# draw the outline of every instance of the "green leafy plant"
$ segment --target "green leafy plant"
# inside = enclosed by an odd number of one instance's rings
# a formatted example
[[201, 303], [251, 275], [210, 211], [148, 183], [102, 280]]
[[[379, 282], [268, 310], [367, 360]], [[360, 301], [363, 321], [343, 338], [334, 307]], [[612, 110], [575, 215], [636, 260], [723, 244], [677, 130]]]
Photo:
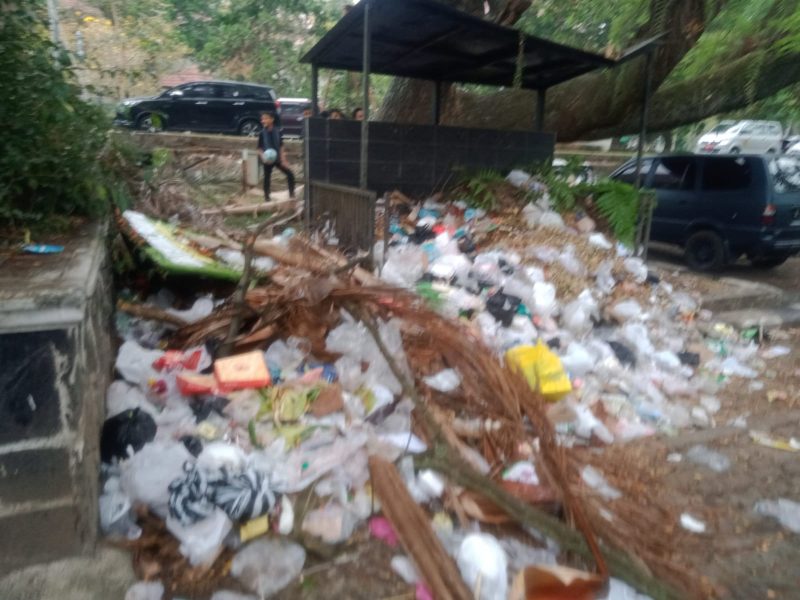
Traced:
[[490, 169], [483, 169], [464, 179], [464, 185], [468, 198], [469, 203], [476, 208], [481, 208], [485, 210], [490, 210], [494, 208], [496, 200], [494, 186], [504, 182], [504, 177], [500, 172]]
[[5, 3], [0, 14], [0, 81], [4, 81], [0, 115], [4, 128], [0, 141], [0, 219], [12, 226], [31, 221], [49, 222], [49, 215], [98, 215], [107, 208], [107, 194], [98, 193], [99, 186], [114, 176], [102, 168], [98, 158], [106, 144], [109, 124], [101, 109], [83, 100], [67, 54], [62, 48], [51, 43], [48, 38], [44, 4], [28, 0], [15, 3]]
[[639, 220], [640, 194], [636, 188], [628, 184], [612, 180], [605, 180], [594, 184], [577, 187], [579, 193], [592, 196], [598, 211], [608, 222], [616, 238], [625, 245], [632, 247], [635, 241], [637, 225]]

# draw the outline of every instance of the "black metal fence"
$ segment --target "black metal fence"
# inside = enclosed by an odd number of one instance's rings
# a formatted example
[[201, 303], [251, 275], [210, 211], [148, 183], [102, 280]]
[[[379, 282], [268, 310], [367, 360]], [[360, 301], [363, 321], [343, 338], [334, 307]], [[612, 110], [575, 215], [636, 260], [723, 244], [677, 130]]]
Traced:
[[347, 255], [354, 255], [358, 253], [368, 253], [371, 260], [375, 238], [376, 196], [374, 191], [310, 180], [308, 184], [308, 199], [306, 207], [306, 218], [309, 231], [323, 236], [329, 243], [334, 244]]
[[[463, 128], [459, 127], [370, 122], [368, 148], [368, 187], [379, 195], [397, 189], [410, 196], [425, 196], [458, 179], [460, 172], [489, 168], [507, 170], [517, 167], [529, 167], [535, 163], [551, 161], [556, 137], [548, 133]], [[308, 180], [351, 186], [359, 186], [360, 134], [361, 122], [315, 118], [307, 120], [305, 142], [306, 176]]]

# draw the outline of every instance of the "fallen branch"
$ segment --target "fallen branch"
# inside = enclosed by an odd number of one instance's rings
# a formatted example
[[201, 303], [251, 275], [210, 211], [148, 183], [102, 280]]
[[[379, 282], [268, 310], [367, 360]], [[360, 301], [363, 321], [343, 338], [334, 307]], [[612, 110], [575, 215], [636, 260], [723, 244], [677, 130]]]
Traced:
[[[466, 463], [450, 445], [427, 406], [419, 396], [413, 384], [399, 366], [381, 339], [374, 319], [364, 310], [354, 306], [348, 306], [348, 311], [361, 320], [370, 332], [379, 350], [386, 360], [392, 372], [401, 384], [404, 394], [412, 400], [434, 440], [431, 451], [424, 455], [416, 457], [415, 462], [419, 468], [429, 468], [445, 474], [455, 483], [480, 494], [494, 503], [519, 523], [533, 528], [544, 535], [557, 541], [563, 550], [571, 551], [590, 561], [596, 561], [597, 548], [592, 548], [582, 534], [560, 520], [518, 499], [501, 488]], [[611, 569], [611, 573], [657, 600], [677, 600], [683, 597], [655, 578], [642, 566], [624, 552], [605, 547], [603, 555]], [[559, 478], [559, 482], [565, 482], [564, 478]]]
[[244, 248], [244, 265], [242, 275], [233, 296], [233, 304], [235, 308], [235, 312], [229, 326], [228, 332], [224, 341], [220, 348], [218, 356], [223, 357], [228, 356], [231, 352], [236, 342], [244, 313], [250, 310], [246, 301], [246, 296], [250, 283], [252, 275], [252, 267], [254, 248], [257, 239], [264, 229], [265, 229], [273, 224], [269, 218], [257, 228], [252, 234]]
[[381, 509], [394, 528], [404, 548], [413, 559], [423, 578], [437, 600], [472, 600], [472, 594], [465, 584], [453, 560], [447, 553], [432, 528], [430, 522], [422, 508], [415, 503], [393, 463], [374, 456], [369, 459], [369, 467], [372, 487], [381, 504]]
[[280, 200], [269, 202], [262, 202], [255, 204], [232, 206], [202, 210], [201, 214], [205, 216], [222, 215], [256, 214], [262, 212], [281, 212], [292, 208], [297, 204], [303, 201], [295, 198], [291, 198], [286, 200]]
[[172, 325], [178, 328], [186, 326], [188, 323], [183, 319], [162, 309], [156, 307], [139, 304], [130, 303], [123, 300], [118, 300], [117, 305], [117, 309], [128, 314], [145, 319], [159, 321]]

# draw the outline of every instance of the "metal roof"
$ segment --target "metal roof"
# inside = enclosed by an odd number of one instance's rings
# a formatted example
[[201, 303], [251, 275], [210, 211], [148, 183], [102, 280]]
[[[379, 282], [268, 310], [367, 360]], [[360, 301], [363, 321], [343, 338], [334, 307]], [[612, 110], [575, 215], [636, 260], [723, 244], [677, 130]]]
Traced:
[[524, 34], [518, 30], [492, 23], [432, 0], [360, 0], [300, 61], [322, 68], [353, 71], [361, 71], [365, 2], [370, 2], [369, 19], [371, 46], [370, 72], [396, 76], [436, 81], [482, 84], [496, 86], [513, 86], [517, 71], [518, 57], [522, 51], [521, 87], [529, 89], [544, 89], [599, 68], [615, 66], [616, 62], [603, 56], [560, 44], [541, 38]]

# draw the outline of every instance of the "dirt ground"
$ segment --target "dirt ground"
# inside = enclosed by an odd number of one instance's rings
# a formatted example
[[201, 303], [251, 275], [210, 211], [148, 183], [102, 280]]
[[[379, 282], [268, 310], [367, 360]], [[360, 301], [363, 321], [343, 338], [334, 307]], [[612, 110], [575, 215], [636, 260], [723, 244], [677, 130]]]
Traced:
[[[800, 424], [800, 365], [795, 358], [800, 350], [800, 329], [788, 331], [780, 343], [792, 347], [792, 355], [769, 360], [763, 390], [751, 389], [749, 380], [733, 379], [718, 397], [722, 405], [710, 428], [684, 430], [673, 436], [658, 436], [607, 447], [600, 462], [611, 472], [624, 468], [624, 477], [648, 482], [647, 500], [659, 502], [671, 515], [686, 513], [706, 523], [706, 532], [681, 534], [678, 548], [672, 548], [676, 562], [706, 581], [707, 585], [715, 589], [718, 597], [744, 600], [800, 598], [800, 545], [797, 535], [785, 529], [774, 519], [755, 514], [754, 507], [757, 501], [784, 498], [800, 502], [800, 454], [759, 445], [751, 437], [751, 431], [763, 432], [775, 438], [797, 437]], [[687, 459], [686, 453], [699, 444], [727, 456], [730, 467], [718, 472]]]

